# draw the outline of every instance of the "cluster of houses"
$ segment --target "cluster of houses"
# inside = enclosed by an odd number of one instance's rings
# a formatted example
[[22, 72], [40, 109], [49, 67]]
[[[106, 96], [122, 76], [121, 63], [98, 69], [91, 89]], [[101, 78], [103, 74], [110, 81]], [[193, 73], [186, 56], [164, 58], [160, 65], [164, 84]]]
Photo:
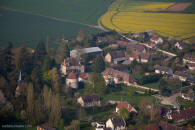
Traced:
[[[123, 130], [127, 128], [126, 123], [126, 122], [122, 117], [118, 117], [116, 118], [112, 118], [108, 119], [105, 123], [101, 122], [95, 122], [95, 124], [92, 123], [92, 126], [96, 127], [96, 130]], [[101, 102], [100, 98], [96, 95], [90, 95], [86, 96], [82, 96], [77, 99], [77, 103], [81, 105], [79, 106], [86, 107], [93, 107], [97, 106], [99, 107], [101, 106]], [[115, 112], [118, 113], [119, 113], [120, 109], [125, 108], [130, 113], [132, 112], [137, 113], [136, 109], [131, 105], [127, 102], [119, 101], [116, 106], [116, 108]]]
[[[112, 64], [112, 66], [107, 68], [101, 73], [107, 85], [112, 83], [116, 84], [120, 84], [122, 83], [128, 85], [128, 86], [137, 84], [135, 79], [128, 73], [128, 68], [124, 65], [130, 64], [134, 60], [140, 63], [147, 63], [152, 61], [152, 57], [153, 53], [151, 50], [140, 44], [134, 40], [130, 41], [120, 40], [115, 43], [117, 46], [126, 50], [126, 52], [128, 51], [131, 53], [126, 53], [121, 50], [117, 50], [106, 53], [104, 58], [105, 62]], [[81, 55], [85, 54], [89, 54], [96, 55], [101, 54], [103, 57], [103, 50], [98, 47], [87, 48], [74, 50], [70, 51], [70, 57], [65, 59], [61, 65], [60, 69], [62, 76], [66, 77], [66, 85], [76, 90], [79, 86], [79, 82], [88, 82], [89, 74], [85, 72], [85, 67], [82, 60]], [[188, 73], [184, 71], [177, 71], [173, 72], [171, 68], [164, 66], [158, 65], [154, 66], [155, 73], [160, 74], [166, 74], [182, 81], [194, 81], [193, 76]], [[126, 123], [124, 119], [120, 117], [116, 118], [112, 118], [108, 119], [105, 123], [99, 122], [96, 123], [96, 130], [119, 130], [126, 129]], [[168, 112], [166, 117], [173, 120], [177, 122], [190, 119], [195, 117], [195, 107], [190, 109], [186, 109], [176, 113]], [[101, 99], [96, 95], [87, 95], [85, 96], [81, 96], [77, 99], [77, 103], [82, 107], [92, 107], [96, 106], [101, 107]], [[121, 101], [117, 103], [116, 110], [118, 114], [120, 109], [125, 108], [130, 112], [138, 113], [133, 106], [126, 102]], [[195, 57], [190, 55], [185, 55], [183, 58], [183, 63], [188, 65], [189, 70], [195, 70]], [[163, 45], [163, 39], [157, 35], [153, 35], [150, 39], [151, 44], [152, 48], [156, 48], [159, 45]], [[177, 42], [174, 46], [181, 50], [185, 47], [183, 43]], [[98, 43], [103, 41], [106, 39], [98, 38]], [[168, 127], [175, 127], [169, 124]], [[149, 129], [151, 126], [145, 126]], [[182, 98], [186, 97], [184, 94]], [[162, 125], [165, 122], [161, 122]]]

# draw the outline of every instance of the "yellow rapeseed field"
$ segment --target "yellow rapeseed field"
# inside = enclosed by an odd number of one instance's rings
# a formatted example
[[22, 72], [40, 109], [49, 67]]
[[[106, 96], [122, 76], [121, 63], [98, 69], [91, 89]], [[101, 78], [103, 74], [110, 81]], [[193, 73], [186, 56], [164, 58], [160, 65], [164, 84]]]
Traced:
[[153, 2], [148, 4], [137, 6], [135, 6], [135, 9], [145, 11], [161, 11], [166, 9], [170, 6], [174, 5], [176, 3], [167, 3], [157, 2]]
[[[101, 20], [102, 24], [106, 27], [112, 30], [114, 30], [121, 33], [136, 32], [141, 32], [151, 29], [149, 30], [154, 30], [161, 35], [166, 36], [172, 36], [178, 39], [182, 39], [187, 38], [193, 36], [195, 36], [195, 14], [173, 13], [166, 13], [152, 12], [154, 13], [144, 12], [145, 11], [160, 11], [164, 9], [166, 9], [170, 6], [174, 4], [172, 3], [166, 3], [158, 2], [146, 3], [138, 5], [131, 6], [131, 9], [127, 10], [127, 8], [130, 8], [129, 4], [126, 3], [126, 5], [122, 4], [122, 1], [127, 3], [127, 0], [120, 0], [120, 5], [118, 6], [114, 5], [116, 8], [115, 9], [111, 7], [111, 11], [110, 9], [107, 13], [105, 13]], [[122, 7], [125, 7], [125, 11], [123, 10], [124, 8]]]

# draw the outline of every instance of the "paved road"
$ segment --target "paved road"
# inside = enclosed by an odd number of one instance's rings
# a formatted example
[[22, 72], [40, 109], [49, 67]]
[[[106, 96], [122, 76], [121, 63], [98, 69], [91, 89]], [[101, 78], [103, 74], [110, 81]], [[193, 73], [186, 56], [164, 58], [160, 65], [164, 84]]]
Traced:
[[180, 93], [176, 93], [171, 96], [169, 97], [164, 97], [156, 96], [157, 98], [161, 100], [161, 104], [170, 105], [178, 109], [180, 109], [180, 107], [176, 100], [176, 96], [177, 97], [182, 95]]

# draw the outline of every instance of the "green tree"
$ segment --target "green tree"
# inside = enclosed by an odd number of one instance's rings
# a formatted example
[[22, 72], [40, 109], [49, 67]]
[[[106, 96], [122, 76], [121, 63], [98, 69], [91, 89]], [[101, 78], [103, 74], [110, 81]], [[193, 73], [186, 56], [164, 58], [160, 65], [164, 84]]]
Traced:
[[61, 64], [65, 58], [69, 57], [70, 55], [70, 51], [68, 47], [67, 43], [61, 43], [56, 52], [56, 58], [55, 56], [56, 63]]
[[119, 115], [123, 117], [125, 119], [123, 120], [128, 120], [130, 116], [130, 115], [127, 109], [125, 108], [121, 108], [119, 111]]
[[51, 114], [50, 112], [49, 120], [52, 125], [56, 127], [59, 127], [61, 116], [61, 111], [60, 96], [57, 94], [53, 96], [52, 99]]
[[64, 129], [64, 119], [61, 119], [60, 122], [60, 129]]
[[48, 75], [51, 82], [53, 89], [54, 87], [55, 92], [59, 92], [60, 80], [60, 75], [59, 75], [56, 67], [52, 68], [52, 69], [48, 71]]
[[162, 81], [161, 79], [158, 87], [160, 91], [160, 93], [164, 96], [169, 96], [171, 93], [169, 89], [167, 87], [168, 83], [164, 80], [162, 78]]
[[42, 71], [45, 72], [49, 70], [50, 68], [51, 70], [52, 62], [52, 61], [49, 55], [46, 55], [44, 59], [42, 67]]
[[93, 67], [93, 71], [97, 73], [101, 73], [105, 68], [105, 63], [101, 55], [98, 55], [94, 62]]
[[27, 112], [28, 122], [31, 123], [35, 123], [35, 121], [33, 117], [34, 117], [33, 113], [34, 115], [34, 89], [32, 83], [29, 83], [27, 87]]
[[46, 41], [46, 51], [49, 56], [51, 51], [50, 49], [49, 40], [49, 36], [47, 36]]
[[84, 29], [80, 29], [77, 36], [76, 40], [80, 42], [84, 40], [85, 38], [85, 34], [83, 30]]
[[37, 46], [34, 54], [35, 62], [35, 64], [39, 65], [43, 65], [41, 64], [43, 63], [46, 53], [47, 55], [44, 43], [41, 41], [40, 41]]
[[7, 46], [3, 49], [0, 50], [0, 74], [1, 74], [5, 77], [7, 78], [7, 74], [12, 71], [14, 67], [13, 62], [13, 58], [12, 47], [13, 49], [12, 43], [9, 42]]
[[102, 75], [94, 72], [90, 74], [90, 81], [92, 85], [92, 86], [97, 94], [101, 96], [105, 94], [107, 92], [107, 88], [103, 77], [101, 76]]
[[16, 66], [19, 72], [21, 70], [23, 74], [30, 74], [32, 70], [32, 57], [26, 46], [22, 46], [19, 51], [18, 58], [16, 60]]

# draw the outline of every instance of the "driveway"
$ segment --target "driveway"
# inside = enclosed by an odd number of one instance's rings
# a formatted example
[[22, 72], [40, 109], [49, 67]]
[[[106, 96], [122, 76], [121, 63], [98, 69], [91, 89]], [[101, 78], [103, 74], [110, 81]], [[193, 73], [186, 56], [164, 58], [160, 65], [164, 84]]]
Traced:
[[170, 105], [178, 109], [180, 109], [180, 107], [177, 102], [176, 100], [176, 96], [177, 97], [182, 95], [180, 93], [176, 93], [172, 95], [173, 96], [167, 97], [155, 96], [161, 100], [161, 104]]

